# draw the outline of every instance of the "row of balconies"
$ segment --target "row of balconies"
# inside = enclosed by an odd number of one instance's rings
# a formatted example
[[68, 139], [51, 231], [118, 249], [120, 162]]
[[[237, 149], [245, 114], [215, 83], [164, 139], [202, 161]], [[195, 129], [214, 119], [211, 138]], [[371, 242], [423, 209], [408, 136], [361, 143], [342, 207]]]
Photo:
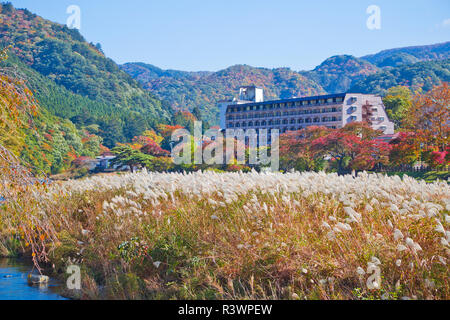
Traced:
[[238, 127], [236, 128], [243, 127], [253, 127], [277, 125], [296, 124], [300, 124], [307, 123], [314, 124], [332, 122], [342, 121], [342, 117], [323, 117], [322, 119], [318, 118], [307, 118], [291, 119], [289, 120], [284, 118], [281, 122], [279, 119], [266, 121], [264, 120], [260, 122], [258, 121], [252, 122], [254, 121], [246, 122], [231, 122], [227, 123], [227, 127], [231, 128]]
[[270, 110], [286, 108], [305, 107], [313, 106], [328, 105], [334, 105], [343, 103], [343, 98], [336, 98], [335, 101], [327, 102], [329, 101], [313, 102], [317, 100], [307, 101], [302, 101], [282, 103], [269, 104], [265, 105], [243, 106], [238, 106], [238, 105], [230, 107], [227, 111], [227, 113], [233, 113], [251, 111]]
[[342, 112], [342, 108], [331, 108], [329, 109], [325, 109], [319, 110], [321, 109], [309, 110], [303, 110], [287, 112], [278, 112], [274, 114], [273, 113], [261, 114], [243, 114], [234, 116], [230, 115], [225, 118], [228, 120], [253, 119], [256, 118], [273, 118], [278, 117], [293, 116], [305, 114], [309, 114], [332, 113], [340, 113]]
[[[281, 133], [284, 133], [288, 131], [296, 131], [301, 130], [311, 125], [306, 125], [302, 126], [295, 126], [283, 127], [283, 126], [264, 128], [245, 128], [248, 129], [255, 129], [258, 134], [260, 129], [267, 129], [268, 137], [268, 138], [269, 143], [271, 139], [271, 135], [270, 134], [272, 130], [278, 130], [280, 134]], [[337, 128], [341, 128], [343, 126], [339, 124], [335, 124], [333, 125], [329, 125], [325, 127], [335, 129]]]

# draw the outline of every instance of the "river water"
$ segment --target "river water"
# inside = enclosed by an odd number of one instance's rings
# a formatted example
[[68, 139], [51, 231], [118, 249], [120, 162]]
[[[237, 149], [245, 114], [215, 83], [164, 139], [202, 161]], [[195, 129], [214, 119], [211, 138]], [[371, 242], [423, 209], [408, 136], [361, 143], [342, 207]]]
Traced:
[[65, 300], [67, 299], [58, 294], [61, 288], [60, 284], [53, 280], [51, 280], [47, 285], [35, 285], [31, 286], [28, 284], [27, 277], [32, 268], [31, 264], [21, 260], [16, 259], [0, 258], [0, 300]]

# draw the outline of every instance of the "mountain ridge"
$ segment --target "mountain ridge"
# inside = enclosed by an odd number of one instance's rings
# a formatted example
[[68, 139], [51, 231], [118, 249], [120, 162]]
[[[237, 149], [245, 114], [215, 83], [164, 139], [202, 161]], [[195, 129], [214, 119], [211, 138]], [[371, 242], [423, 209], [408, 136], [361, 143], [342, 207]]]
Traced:
[[387, 58], [391, 57], [400, 53], [403, 53], [414, 57], [418, 59], [418, 61], [442, 60], [450, 58], [450, 41], [445, 42], [426, 45], [419, 45], [386, 49], [374, 54], [365, 55], [365, 56], [359, 58], [369, 62], [373, 64], [378, 65], [384, 61]]
[[[146, 129], [154, 128], [161, 122], [170, 123], [172, 115], [172, 110], [169, 105], [165, 105], [150, 92], [143, 89], [141, 85], [128, 74], [120, 69], [118, 65], [111, 59], [106, 57], [98, 47], [87, 42], [78, 30], [50, 21], [30, 12], [26, 9], [15, 9], [10, 3], [0, 5], [0, 47], [12, 46], [10, 51], [28, 66], [54, 83], [63, 87], [74, 94], [89, 99], [89, 103], [84, 103], [77, 109], [77, 113], [73, 117], [78, 116], [78, 120], [83, 119], [78, 125], [85, 125], [85, 121], [95, 123], [100, 126], [100, 133], [109, 146], [113, 146], [117, 142], [131, 141], [134, 136], [139, 134]], [[64, 105], [65, 101], [61, 101], [59, 113], [69, 113], [68, 106]], [[104, 112], [106, 104], [109, 112]]]
[[[441, 65], [433, 63], [439, 61], [445, 61], [446, 57], [450, 57], [450, 42], [423, 46], [413, 46], [401, 48], [387, 49], [371, 55], [367, 55], [359, 58], [351, 55], [336, 55], [328, 58], [311, 71], [295, 71], [288, 68], [272, 68], [254, 67], [247, 65], [234, 65], [218, 71], [191, 71], [165, 70], [151, 64], [139, 63], [127, 63], [119, 66], [142, 84], [144, 88], [152, 92], [160, 98], [166, 101], [175, 109], [191, 110], [196, 107], [201, 108], [210, 122], [217, 123], [218, 113], [215, 101], [234, 98], [239, 86], [252, 84], [264, 87], [266, 99], [273, 99], [329, 93], [347, 92], [349, 90], [358, 90], [365, 93], [371, 89], [371, 93], [382, 94], [386, 92], [388, 84], [409, 86], [414, 90], [420, 89], [427, 90], [432, 86], [448, 79], [445, 70], [449, 70], [446, 62]], [[425, 75], [427, 71], [431, 72], [430, 76]]]

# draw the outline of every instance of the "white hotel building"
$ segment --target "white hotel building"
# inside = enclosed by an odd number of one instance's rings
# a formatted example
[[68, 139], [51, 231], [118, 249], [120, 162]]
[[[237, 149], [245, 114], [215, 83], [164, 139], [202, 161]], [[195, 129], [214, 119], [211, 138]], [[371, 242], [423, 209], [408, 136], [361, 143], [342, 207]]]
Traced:
[[278, 129], [280, 133], [302, 129], [309, 126], [325, 126], [329, 128], [340, 128], [351, 122], [368, 122], [373, 129], [381, 130], [386, 134], [394, 134], [394, 124], [388, 118], [381, 97], [370, 94], [346, 93], [268, 101], [264, 101], [263, 89], [255, 86], [240, 87], [239, 98], [229, 101], [222, 101], [218, 103], [220, 111], [220, 129]]

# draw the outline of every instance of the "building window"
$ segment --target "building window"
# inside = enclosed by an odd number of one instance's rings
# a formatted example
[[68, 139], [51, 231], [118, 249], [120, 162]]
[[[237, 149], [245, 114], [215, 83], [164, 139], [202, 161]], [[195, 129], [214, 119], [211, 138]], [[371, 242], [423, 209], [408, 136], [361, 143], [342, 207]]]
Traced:
[[354, 113], [357, 109], [357, 107], [355, 106], [350, 106], [352, 107], [348, 108], [347, 113], [348, 111], [348, 114]]

